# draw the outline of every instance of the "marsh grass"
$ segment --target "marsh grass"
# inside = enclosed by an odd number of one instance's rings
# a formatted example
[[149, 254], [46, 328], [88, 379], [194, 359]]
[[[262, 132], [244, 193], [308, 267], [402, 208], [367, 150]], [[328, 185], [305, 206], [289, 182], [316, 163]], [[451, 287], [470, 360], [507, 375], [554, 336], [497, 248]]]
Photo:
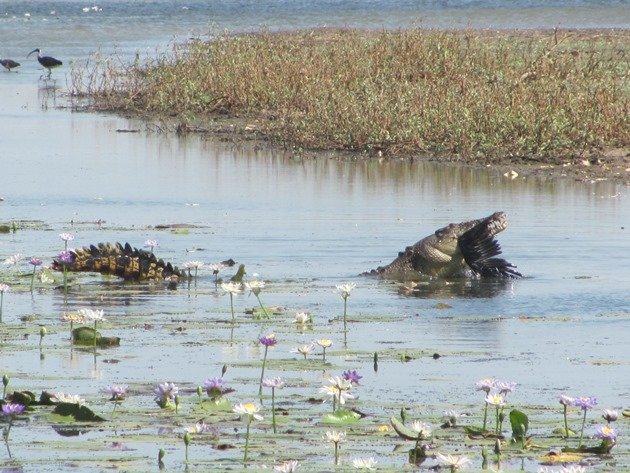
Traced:
[[426, 153], [484, 161], [506, 156], [529, 158], [577, 155], [602, 147], [626, 147], [630, 141], [628, 117], [628, 50], [630, 35], [627, 31], [581, 32], [555, 31], [531, 32], [439, 31], [418, 29], [392, 32], [367, 32], [351, 30], [321, 30], [274, 34], [264, 32], [252, 35], [222, 37], [210, 42], [192, 41], [154, 59], [125, 65], [110, 58], [95, 57], [89, 64], [73, 70], [71, 93], [77, 97], [88, 97], [94, 109], [173, 117], [182, 124], [179, 130], [210, 123], [209, 118], [239, 116], [252, 129], [277, 142], [300, 148], [348, 150], [387, 155]]

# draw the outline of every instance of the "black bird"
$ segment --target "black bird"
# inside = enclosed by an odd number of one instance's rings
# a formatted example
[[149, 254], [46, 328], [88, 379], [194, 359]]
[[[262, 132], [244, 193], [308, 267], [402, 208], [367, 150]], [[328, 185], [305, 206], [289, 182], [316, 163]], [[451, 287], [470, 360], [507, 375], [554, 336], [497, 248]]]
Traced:
[[0, 64], [4, 67], [9, 71], [11, 71], [11, 69], [16, 68], [20, 66], [20, 63], [17, 62], [10, 59], [0, 59]]
[[50, 77], [53, 68], [60, 66], [63, 64], [61, 60], [48, 56], [42, 56], [39, 48], [36, 48], [27, 55], [27, 58], [32, 54], [36, 52], [38, 53], [37, 60], [44, 68], [48, 69], [48, 76]]

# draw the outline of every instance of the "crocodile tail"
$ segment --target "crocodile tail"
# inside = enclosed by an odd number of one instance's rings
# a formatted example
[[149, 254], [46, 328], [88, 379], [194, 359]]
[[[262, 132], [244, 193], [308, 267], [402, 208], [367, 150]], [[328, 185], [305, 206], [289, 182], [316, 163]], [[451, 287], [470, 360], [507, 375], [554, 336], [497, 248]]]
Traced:
[[96, 246], [92, 245], [70, 251], [74, 262], [68, 263], [63, 263], [56, 258], [53, 262], [53, 269], [61, 270], [65, 267], [68, 271], [81, 272], [95, 272], [106, 275], [114, 275], [130, 281], [155, 280], [184, 277], [185, 273], [170, 263], [166, 263], [161, 259], [157, 259], [153, 253], [145, 250], [135, 248], [127, 243], [123, 246], [119, 243], [100, 243]]
[[502, 253], [500, 245], [494, 236], [496, 230], [494, 222], [490, 217], [463, 234], [458, 240], [458, 245], [466, 263], [474, 273], [482, 277], [494, 277], [521, 278], [522, 274], [517, 271], [515, 266], [504, 259], [496, 257]]

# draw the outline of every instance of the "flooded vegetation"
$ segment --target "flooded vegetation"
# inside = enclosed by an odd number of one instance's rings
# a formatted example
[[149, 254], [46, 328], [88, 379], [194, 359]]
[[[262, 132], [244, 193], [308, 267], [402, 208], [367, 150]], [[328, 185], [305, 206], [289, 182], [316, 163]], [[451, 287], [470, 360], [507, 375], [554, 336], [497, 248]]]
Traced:
[[146, 63], [119, 66], [103, 57], [73, 71], [73, 95], [90, 97], [94, 109], [176, 117], [181, 124], [177, 131], [213, 128], [217, 116], [240, 117], [240, 128], [299, 149], [329, 149], [358, 151], [385, 156], [427, 155], [478, 163], [547, 162], [554, 164], [577, 158], [582, 159], [604, 149], [627, 147], [630, 142], [628, 117], [627, 54], [630, 44], [626, 31], [578, 32], [557, 30], [542, 32], [509, 32], [412, 30], [374, 33], [349, 30], [319, 30], [302, 32], [223, 37], [209, 42], [194, 41]]

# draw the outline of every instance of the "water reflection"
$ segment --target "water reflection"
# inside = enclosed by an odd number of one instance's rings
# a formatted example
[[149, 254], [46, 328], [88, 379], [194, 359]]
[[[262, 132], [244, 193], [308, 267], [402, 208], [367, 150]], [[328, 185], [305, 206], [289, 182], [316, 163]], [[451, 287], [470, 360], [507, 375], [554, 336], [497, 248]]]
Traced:
[[403, 284], [398, 288], [398, 293], [405, 296], [429, 299], [476, 298], [495, 298], [513, 290], [514, 281], [505, 279], [493, 279], [459, 278], [461, 279], [441, 280], [437, 279], [417, 282], [411, 282]]

